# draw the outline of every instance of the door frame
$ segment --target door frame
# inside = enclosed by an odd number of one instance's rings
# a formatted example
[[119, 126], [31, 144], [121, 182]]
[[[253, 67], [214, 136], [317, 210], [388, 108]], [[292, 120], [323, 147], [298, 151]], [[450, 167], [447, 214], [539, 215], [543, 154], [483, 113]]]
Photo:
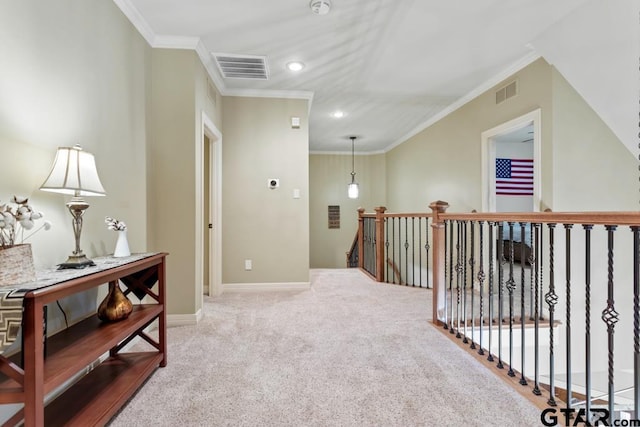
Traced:
[[[222, 264], [221, 260], [222, 248], [222, 206], [221, 202], [222, 186], [222, 134], [205, 112], [202, 110], [200, 132], [196, 149], [196, 231], [196, 275], [197, 283], [196, 298], [201, 300], [204, 292], [204, 273], [203, 262], [209, 262], [209, 285], [208, 294], [212, 296], [219, 295], [222, 291]], [[205, 134], [209, 139], [209, 166], [210, 170], [209, 177], [209, 194], [204, 194], [205, 164], [204, 154]], [[205, 228], [205, 220], [203, 216], [205, 196], [209, 199], [209, 217], [206, 222], [214, 227], [209, 231]], [[204, 261], [204, 232], [209, 232], [209, 259]], [[202, 304], [198, 304], [198, 308], [202, 308]]]
[[541, 109], [539, 108], [526, 114], [508, 121], [504, 123], [481, 133], [482, 189], [482, 212], [496, 212], [496, 199], [495, 188], [496, 184], [495, 175], [496, 148], [494, 137], [513, 131], [532, 124], [533, 126], [534, 188], [532, 212], [540, 212], [542, 196], [541, 179], [541, 132], [542, 128], [541, 117]]

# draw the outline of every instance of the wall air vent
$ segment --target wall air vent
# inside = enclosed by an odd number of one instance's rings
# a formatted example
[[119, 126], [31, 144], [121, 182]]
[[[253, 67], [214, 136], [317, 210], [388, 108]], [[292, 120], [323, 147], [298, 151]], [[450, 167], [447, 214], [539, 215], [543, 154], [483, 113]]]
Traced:
[[215, 59], [220, 71], [224, 78], [231, 78], [252, 79], [267, 80], [269, 77], [267, 64], [265, 56], [240, 55], [230, 54], [214, 54]]
[[515, 80], [510, 83], [502, 87], [496, 91], [496, 104], [499, 104], [517, 95], [518, 91], [517, 80]]

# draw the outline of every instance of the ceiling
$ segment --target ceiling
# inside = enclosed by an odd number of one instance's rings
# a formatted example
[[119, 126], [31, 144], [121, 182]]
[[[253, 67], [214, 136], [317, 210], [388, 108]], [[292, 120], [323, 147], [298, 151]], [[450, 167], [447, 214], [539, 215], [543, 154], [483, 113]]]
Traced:
[[[312, 99], [309, 122], [310, 152], [351, 152], [350, 135], [357, 135], [356, 152], [382, 152], [402, 142], [480, 90], [487, 89], [538, 56], [529, 44], [547, 28], [588, 0], [333, 0], [330, 12], [325, 15], [312, 14], [308, 0], [114, 0], [139, 29], [143, 28], [157, 46], [196, 47], [216, 84], [224, 95], [295, 96]], [[223, 78], [218, 72], [211, 53], [266, 56], [269, 75], [267, 80]], [[302, 71], [294, 73], [286, 69], [286, 63], [294, 59], [306, 64]], [[337, 110], [344, 111], [344, 117], [338, 119], [330, 115]]]

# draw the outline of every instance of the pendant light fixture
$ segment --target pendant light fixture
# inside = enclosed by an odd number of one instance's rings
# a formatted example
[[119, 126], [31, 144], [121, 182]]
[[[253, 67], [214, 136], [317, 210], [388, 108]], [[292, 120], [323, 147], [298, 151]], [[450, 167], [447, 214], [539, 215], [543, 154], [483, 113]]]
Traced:
[[356, 138], [354, 135], [350, 137], [352, 144], [352, 163], [351, 182], [348, 186], [348, 197], [351, 199], [357, 199], [359, 195], [359, 189], [358, 184], [355, 180], [355, 174], [356, 176], [354, 165], [354, 142]]

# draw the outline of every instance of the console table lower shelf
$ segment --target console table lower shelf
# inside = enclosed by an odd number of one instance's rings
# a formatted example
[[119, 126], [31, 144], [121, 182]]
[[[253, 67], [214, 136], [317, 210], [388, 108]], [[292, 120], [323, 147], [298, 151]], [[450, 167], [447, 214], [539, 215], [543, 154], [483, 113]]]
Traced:
[[[25, 408], [4, 425], [14, 425], [24, 420], [24, 426], [104, 426], [158, 367], [166, 366], [166, 316], [164, 306], [165, 254], [150, 254], [145, 257], [61, 283], [30, 291], [25, 297], [23, 322], [24, 336], [24, 352], [8, 358], [0, 355], [0, 403], [24, 403]], [[114, 281], [125, 283], [125, 294], [134, 293], [150, 296], [154, 303], [134, 305], [134, 310], [126, 320], [110, 323], [103, 323], [94, 315], [51, 337], [44, 344], [42, 310], [45, 305], [63, 297]], [[44, 398], [87, 370], [88, 372], [48, 404], [44, 406]], [[122, 349], [138, 336], [150, 351], [126, 352]], [[157, 325], [157, 338], [148, 335], [145, 331], [154, 321]], [[108, 353], [106, 360], [91, 369], [92, 364]]]

